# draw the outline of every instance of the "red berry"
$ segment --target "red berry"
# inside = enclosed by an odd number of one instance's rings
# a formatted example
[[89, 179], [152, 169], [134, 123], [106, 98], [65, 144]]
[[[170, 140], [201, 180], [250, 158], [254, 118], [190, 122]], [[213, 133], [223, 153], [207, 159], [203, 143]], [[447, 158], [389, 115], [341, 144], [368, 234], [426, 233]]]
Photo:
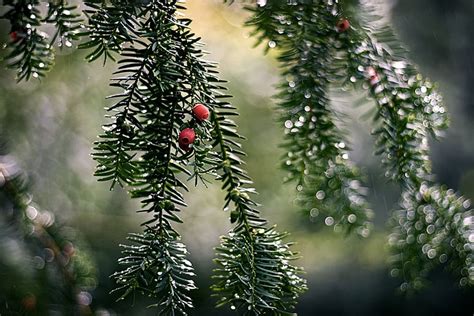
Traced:
[[210, 114], [209, 109], [204, 105], [199, 103], [195, 105], [192, 110], [193, 112], [194, 117], [199, 121], [201, 122], [208, 119]]
[[379, 79], [378, 75], [375, 75], [371, 76], [369, 81], [372, 86], [376, 85], [379, 81]]
[[190, 128], [185, 128], [180, 132], [178, 141], [180, 148], [187, 151], [188, 149], [189, 151], [189, 145], [193, 143], [195, 140], [195, 133], [194, 129]]
[[379, 79], [378, 75], [376, 71], [373, 67], [368, 67], [366, 71], [369, 81], [372, 86], [376, 85], [379, 81]]
[[337, 25], [337, 29], [339, 33], [340, 33], [344, 32], [348, 30], [350, 26], [350, 22], [346, 19], [342, 19], [338, 21]]
[[35, 310], [37, 302], [36, 296], [32, 294], [27, 294], [22, 300], [22, 304], [24, 308], [28, 311], [32, 311]]
[[12, 42], [16, 42], [18, 39], [18, 33], [15, 31], [13, 31], [9, 33], [10, 37], [10, 38]]
[[189, 145], [187, 145], [179, 143], [179, 147], [183, 150], [187, 152], [188, 151], [191, 149]]

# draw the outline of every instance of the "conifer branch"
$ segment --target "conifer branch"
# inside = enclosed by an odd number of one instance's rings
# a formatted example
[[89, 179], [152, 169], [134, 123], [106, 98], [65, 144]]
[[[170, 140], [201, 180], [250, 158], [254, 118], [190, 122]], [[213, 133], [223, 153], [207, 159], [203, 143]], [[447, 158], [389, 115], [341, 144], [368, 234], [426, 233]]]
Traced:
[[[146, 223], [145, 233], [130, 237], [138, 246], [126, 246], [123, 258], [119, 261], [128, 267], [115, 274], [124, 297], [135, 290], [157, 297], [163, 314], [185, 313], [185, 307], [191, 307], [190, 299], [182, 293], [175, 298], [172, 293], [193, 289], [192, 282], [177, 289], [164, 286], [167, 282], [162, 278], [156, 282], [152, 279], [170, 264], [152, 254], [167, 253], [167, 244], [179, 236], [168, 221], [181, 221], [175, 214], [177, 205], [186, 206], [178, 189], [186, 190], [186, 186], [174, 177], [177, 171], [188, 173], [186, 166], [192, 163], [193, 169], [189, 177], [206, 183], [206, 175], [219, 177], [226, 193], [225, 209], [234, 202], [235, 210], [231, 211], [231, 220], [236, 226], [218, 249], [218, 263], [224, 268], [216, 270], [217, 283], [213, 288], [221, 298], [218, 305], [228, 304], [248, 314], [283, 313], [294, 307], [297, 297], [305, 288], [305, 281], [298, 276], [301, 270], [288, 264], [297, 257], [282, 240], [287, 235], [278, 233], [272, 228], [265, 228], [266, 221], [260, 217], [257, 205], [248, 194], [256, 191], [248, 185], [253, 183], [241, 167], [243, 151], [236, 139], [242, 138], [235, 129], [237, 125], [228, 117], [236, 115], [235, 110], [225, 99], [223, 81], [218, 78], [215, 64], [204, 60], [199, 39], [189, 29], [190, 20], [180, 16], [182, 8], [174, 0], [167, 3], [153, 1], [136, 10], [141, 14], [136, 19], [141, 28], [141, 36], [122, 52], [123, 58], [113, 85], [125, 91], [113, 96], [120, 100], [108, 110], [118, 112], [112, 118], [114, 122], [105, 126], [106, 132], [97, 143], [95, 157], [99, 163], [97, 174], [101, 179], [144, 188], [132, 190], [132, 197], [143, 199], [144, 211], [152, 213], [155, 217]], [[176, 147], [177, 132], [184, 127], [192, 127], [198, 134], [191, 151], [184, 154]], [[186, 115], [197, 101], [211, 107], [211, 119], [207, 122], [185, 121]], [[173, 264], [167, 279], [192, 276], [192, 268], [181, 271], [183, 265]], [[123, 131], [124, 122], [134, 130], [133, 137], [127, 138]], [[179, 244], [183, 250], [175, 260], [184, 260], [184, 245]], [[235, 257], [226, 256], [230, 252], [235, 252]], [[232, 280], [232, 285], [221, 281]]]
[[88, 24], [87, 29], [81, 34], [88, 37], [87, 41], [78, 46], [82, 49], [92, 49], [94, 50], [85, 57], [90, 62], [94, 61], [102, 56], [104, 65], [109, 57], [113, 61], [115, 61], [115, 54], [120, 53], [126, 43], [131, 43], [140, 35], [134, 30], [139, 27], [138, 22], [135, 17], [139, 15], [139, 7], [136, 7], [133, 3], [124, 1], [111, 1], [111, 5], [104, 1], [97, 0], [95, 1], [85, 1], [84, 4], [88, 7], [84, 12], [88, 19]]
[[474, 284], [473, 270], [474, 266], [474, 242], [471, 237], [474, 232], [473, 217], [470, 202], [434, 182], [429, 155], [429, 136], [439, 137], [448, 124], [447, 114], [440, 95], [437, 91], [435, 85], [421, 75], [409, 60], [404, 49], [396, 46], [397, 39], [389, 26], [380, 24], [380, 18], [372, 14], [377, 11], [371, 2], [363, 1], [361, 7], [360, 26], [341, 36], [342, 48], [347, 51], [348, 75], [347, 81], [355, 82], [369, 89], [369, 96], [375, 100], [377, 111], [374, 121], [379, 125], [373, 132], [377, 136], [376, 153], [382, 156], [382, 160], [387, 169], [387, 176], [401, 185], [403, 191], [400, 211], [394, 213], [391, 222], [393, 229], [389, 242], [393, 254], [392, 261], [393, 266], [392, 275], [401, 277], [404, 281], [399, 288], [403, 291], [419, 290], [425, 285], [428, 273], [440, 265], [447, 267], [457, 275], [461, 286]]
[[129, 25], [137, 25], [140, 37], [131, 42], [129, 47], [119, 51], [122, 57], [110, 86], [122, 89], [120, 93], [110, 96], [119, 100], [106, 110], [115, 114], [111, 116], [112, 122], [104, 126], [105, 132], [96, 144], [94, 156], [99, 163], [96, 175], [102, 180], [112, 181], [112, 187], [116, 181], [121, 185], [128, 184], [131, 196], [141, 200], [142, 208], [139, 212], [150, 213], [153, 217], [143, 224], [145, 232], [138, 234], [131, 234], [128, 239], [135, 244], [124, 246], [123, 257], [118, 262], [125, 267], [113, 275], [119, 285], [116, 290], [122, 293], [119, 299], [123, 299], [135, 291], [157, 298], [156, 306], [163, 315], [187, 314], [186, 309], [193, 306], [187, 292], [196, 288], [191, 278], [194, 276], [192, 265], [186, 258], [187, 252], [185, 246], [180, 241], [180, 235], [172, 226], [172, 222], [182, 222], [178, 216], [179, 206], [186, 206], [182, 193], [178, 190], [187, 190], [186, 185], [177, 178], [177, 174], [181, 172], [189, 173], [184, 167], [187, 157], [182, 157], [183, 151], [178, 149], [175, 141], [181, 127], [185, 124], [182, 117], [183, 107], [188, 106], [186, 100], [186, 91], [182, 91], [180, 82], [187, 76], [187, 70], [180, 66], [186, 53], [185, 40], [177, 30], [176, 12], [178, 8], [175, 1], [152, 1], [140, 5], [136, 5], [133, 11], [128, 10], [127, 4], [123, 7], [116, 7], [117, 12], [134, 12], [130, 16], [131, 20], [123, 23]]
[[[287, 128], [285, 145], [289, 152], [284, 168], [290, 171], [290, 179], [299, 179], [302, 191], [304, 206], [312, 208], [311, 198], [319, 195], [323, 206], [328, 208], [327, 215], [335, 208], [347, 205], [343, 199], [331, 204], [327, 196], [339, 197], [341, 191], [326, 190], [325, 180], [338, 174], [331, 180], [336, 188], [347, 179], [358, 187], [357, 171], [349, 166], [338, 166], [338, 160], [334, 159], [347, 154], [336, 145], [346, 143], [337, 129], [327, 98], [328, 85], [342, 88], [352, 84], [369, 90], [369, 96], [376, 101], [375, 131], [376, 140], [376, 154], [382, 155], [382, 161], [387, 169], [386, 176], [399, 183], [403, 188], [402, 210], [396, 213], [393, 221], [394, 229], [390, 243], [395, 254], [393, 274], [402, 276], [405, 280], [400, 289], [409, 290], [420, 288], [427, 273], [437, 265], [446, 263], [460, 278], [460, 285], [472, 284], [473, 256], [474, 245], [471, 236], [474, 229], [469, 202], [434, 183], [429, 156], [429, 137], [439, 138], [449, 123], [442, 100], [434, 84], [422, 76], [408, 58], [407, 50], [400, 44], [391, 27], [376, 15], [378, 4], [372, 1], [362, 1], [356, 12], [362, 12], [348, 21], [341, 3], [330, 1], [251, 1], [251, 5], [246, 7], [254, 13], [247, 24], [254, 27], [258, 42], [265, 42], [270, 47], [281, 48], [279, 59], [284, 66], [282, 75], [288, 78], [281, 84], [278, 98], [284, 114], [283, 119]], [[328, 174], [326, 168], [314, 168], [314, 162], [325, 158], [334, 169]], [[361, 193], [343, 190], [349, 196], [348, 201], [363, 201]], [[327, 140], [323, 149], [315, 153], [311, 152], [313, 141], [322, 142]], [[365, 209], [365, 204], [353, 203], [349, 206], [361, 211]], [[311, 121], [305, 112], [315, 116], [315, 126], [309, 128]], [[309, 88], [308, 82], [318, 87], [315, 93]], [[314, 106], [318, 107], [320, 115], [312, 114]], [[314, 95], [317, 102], [309, 103]], [[303, 157], [309, 153], [316, 157]], [[307, 96], [307, 105], [302, 101]], [[333, 216], [327, 218], [333, 223]]]
[[[8, 241], [17, 240], [19, 245], [24, 248], [30, 260], [22, 258], [20, 266], [11, 267], [15, 269], [34, 272], [20, 277], [25, 278], [41, 279], [42, 285], [47, 289], [45, 293], [34, 287], [25, 290], [19, 283], [17, 295], [23, 298], [21, 303], [23, 307], [16, 307], [13, 298], [10, 304], [10, 311], [14, 313], [16, 308], [48, 315], [53, 309], [57, 311], [57, 305], [60, 305], [64, 314], [76, 313], [81, 309], [87, 308], [78, 301], [78, 294], [82, 295], [95, 286], [95, 270], [89, 254], [81, 247], [81, 243], [77, 239], [76, 233], [71, 233], [71, 228], [59, 224], [52, 213], [41, 210], [32, 200], [31, 195], [27, 192], [26, 177], [13, 158], [9, 156], [0, 156], [0, 191], [2, 208], [5, 208], [0, 219], [2, 226], [1, 241]], [[36, 268], [28, 266], [36, 261]]]
[[271, 1], [262, 6], [256, 5], [246, 6], [253, 14], [245, 24], [254, 28], [253, 35], [257, 37], [258, 43], [264, 43], [267, 50], [275, 46], [278, 51], [278, 57], [282, 70], [282, 81], [279, 86], [279, 93], [275, 96], [280, 110], [280, 119], [285, 127], [285, 139], [283, 146], [286, 150], [282, 163], [283, 169], [289, 172], [286, 181], [295, 181], [299, 192], [298, 201], [303, 210], [312, 221], [323, 222], [327, 225], [348, 233], [354, 232], [367, 238], [371, 225], [370, 221], [372, 214], [365, 199], [365, 189], [362, 185], [362, 177], [360, 171], [349, 161], [348, 142], [338, 125], [336, 111], [330, 107], [329, 90], [335, 81], [334, 73], [341, 72], [335, 66], [335, 57], [337, 53], [337, 33], [335, 27], [337, 20], [337, 5], [333, 3], [329, 4], [325, 1], [309, 2], [301, 1], [290, 4], [285, 1]]
[[[74, 41], [79, 40], [79, 31], [81, 19], [80, 14], [76, 12], [77, 6], [69, 4], [67, 1], [49, 1], [45, 4], [37, 0], [6, 0], [2, 3], [9, 7], [4, 15], [0, 17], [9, 20], [11, 27], [9, 35], [11, 39], [7, 45], [8, 51], [7, 55], [3, 58], [7, 63], [7, 67], [17, 70], [17, 81], [44, 77], [49, 70], [53, 67], [55, 58], [54, 45], [57, 39], [59, 39], [58, 46], [72, 47]], [[52, 38], [46, 31], [45, 24], [53, 24], [55, 30]], [[41, 11], [43, 4], [47, 6], [47, 13], [45, 17], [41, 17]]]

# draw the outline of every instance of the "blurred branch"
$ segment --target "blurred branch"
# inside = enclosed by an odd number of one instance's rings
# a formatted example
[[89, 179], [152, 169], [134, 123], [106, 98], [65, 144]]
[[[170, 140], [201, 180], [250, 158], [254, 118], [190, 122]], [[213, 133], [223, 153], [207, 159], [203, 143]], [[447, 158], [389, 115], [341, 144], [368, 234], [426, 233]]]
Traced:
[[[11, 156], [0, 156], [0, 190], [3, 213], [1, 217], [2, 226], [6, 226], [0, 235], [0, 247], [5, 249], [12, 240], [20, 244], [20, 248], [25, 250], [25, 255], [14, 260], [21, 266], [9, 265], [4, 256], [2, 260], [8, 270], [30, 270], [35, 271], [20, 277], [23, 279], [4, 283], [11, 285], [17, 283], [22, 284], [31, 282], [30, 278], [38, 280], [36, 286], [21, 287], [17, 289], [20, 299], [21, 307], [17, 307], [18, 300], [13, 299], [8, 301], [8, 306], [25, 310], [29, 312], [48, 313], [59, 306], [66, 313], [79, 313], [83, 315], [92, 314], [88, 306], [92, 298], [87, 291], [92, 290], [95, 286], [94, 266], [88, 253], [78, 247], [81, 243], [70, 228], [60, 224], [56, 221], [52, 213], [41, 210], [33, 204], [31, 197], [27, 192], [25, 176]], [[87, 296], [86, 301], [80, 299]], [[34, 263], [34, 267], [30, 266]]]

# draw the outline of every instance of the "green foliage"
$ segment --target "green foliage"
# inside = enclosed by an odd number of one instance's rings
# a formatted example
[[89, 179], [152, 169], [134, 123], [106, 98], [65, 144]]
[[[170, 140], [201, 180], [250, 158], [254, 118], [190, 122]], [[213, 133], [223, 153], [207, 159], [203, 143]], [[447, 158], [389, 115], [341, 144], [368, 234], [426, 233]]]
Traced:
[[[70, 4], [66, 1], [50, 1], [46, 3], [35, 0], [6, 0], [2, 2], [7, 8], [7, 12], [0, 18], [9, 19], [11, 26], [10, 37], [10, 41], [7, 46], [8, 52], [4, 59], [7, 63], [9, 68], [16, 69], [18, 81], [44, 77], [47, 72], [51, 69], [54, 63], [55, 52], [53, 46], [57, 40], [59, 47], [72, 47], [72, 42], [79, 39], [79, 31], [81, 19], [79, 14], [74, 12], [78, 7]], [[47, 24], [52, 24], [54, 28], [54, 34], [50, 37], [47, 32]], [[42, 11], [44, 5], [48, 6], [46, 15], [42, 17]]]
[[472, 267], [474, 259], [472, 248], [472, 211], [469, 211], [470, 202], [458, 196], [451, 190], [436, 186], [432, 186], [428, 183], [423, 183], [417, 192], [408, 191], [403, 194], [400, 210], [394, 213], [392, 220], [393, 232], [390, 236], [389, 243], [394, 253], [391, 259], [393, 268], [390, 273], [395, 276], [402, 276], [406, 281], [399, 286], [402, 291], [418, 290], [424, 286], [429, 272], [436, 268], [441, 263], [458, 275], [461, 287], [472, 283], [474, 278], [474, 271]]
[[[473, 232], [472, 213], [466, 200], [434, 184], [429, 155], [429, 137], [439, 137], [448, 124], [446, 111], [435, 85], [421, 75], [408, 59], [407, 52], [400, 44], [390, 26], [378, 14], [378, 2], [363, 1], [355, 8], [348, 1], [344, 7], [336, 1], [257, 1], [245, 7], [253, 13], [246, 23], [255, 29], [253, 35], [270, 48], [276, 47], [284, 78], [277, 97], [286, 129], [284, 147], [288, 152], [283, 161], [283, 168], [289, 172], [288, 180], [296, 180], [300, 192], [299, 201], [312, 218], [322, 214], [327, 225], [336, 224], [335, 229], [355, 232], [367, 236], [370, 216], [360, 182], [360, 172], [347, 161], [347, 143], [339, 129], [335, 111], [331, 109], [328, 98], [329, 86], [345, 90], [349, 86], [363, 87], [375, 101], [374, 134], [376, 138], [376, 154], [381, 155], [387, 177], [399, 183], [403, 189], [402, 210], [394, 214], [390, 244], [395, 258], [392, 274], [404, 278], [401, 290], [411, 290], [420, 288], [428, 272], [438, 265], [446, 265], [459, 276], [461, 285], [473, 284]], [[337, 24], [352, 12], [353, 16], [348, 21], [349, 29], [339, 29]]]
[[405, 50], [400, 46], [392, 30], [386, 25], [380, 23], [381, 17], [375, 16], [376, 9], [369, 2], [363, 2], [360, 11], [360, 26], [341, 36], [342, 47], [345, 51], [348, 65], [347, 82], [355, 82], [369, 90], [369, 96], [375, 100], [377, 112], [374, 121], [377, 126], [373, 132], [376, 137], [376, 154], [382, 155], [382, 161], [387, 168], [386, 176], [399, 183], [404, 191], [401, 203], [402, 211], [396, 212], [392, 221], [393, 233], [390, 239], [390, 246], [395, 259], [393, 273], [402, 277], [404, 281], [399, 288], [404, 291], [418, 290], [424, 283], [428, 272], [438, 265], [448, 266], [460, 278], [459, 285], [471, 285], [474, 281], [472, 273], [474, 244], [471, 236], [474, 230], [472, 222], [472, 211], [464, 198], [456, 196], [452, 191], [441, 188], [434, 183], [429, 156], [429, 135], [438, 138], [449, 123], [442, 100], [433, 83], [421, 75], [407, 58]]
[[[95, 175], [102, 181], [125, 187], [133, 198], [141, 202], [140, 212], [150, 214], [141, 233], [130, 234], [119, 263], [124, 268], [113, 274], [121, 300], [138, 293], [155, 298], [155, 305], [163, 315], [186, 314], [193, 305], [188, 292], [195, 289], [193, 266], [187, 259], [187, 251], [175, 226], [182, 221], [179, 214], [186, 206], [182, 192], [188, 190], [183, 177], [205, 185], [214, 178], [220, 181], [225, 192], [224, 210], [229, 212], [232, 229], [217, 248], [214, 291], [220, 306], [225, 305], [245, 315], [282, 315], [292, 313], [299, 295], [307, 289], [301, 269], [290, 264], [298, 257], [283, 240], [288, 234], [277, 232], [260, 214], [251, 179], [243, 168], [245, 154], [239, 142], [242, 138], [232, 117], [238, 113], [229, 102], [224, 81], [219, 78], [216, 64], [206, 60], [200, 40], [190, 29], [191, 20], [183, 16], [184, 7], [179, 0], [107, 1], [85, 1], [88, 26], [80, 32], [80, 19], [75, 6], [63, 1], [50, 1], [46, 16], [41, 18], [41, 1], [3, 1], [9, 7], [3, 17], [10, 20], [12, 27], [10, 50], [5, 60], [18, 71], [18, 80], [41, 77], [53, 66], [53, 43], [68, 47], [82, 36], [89, 38], [79, 46], [90, 51], [87, 61], [118, 59], [118, 65], [110, 84], [117, 92], [109, 97], [113, 102], [107, 109], [107, 121], [92, 154], [98, 165]], [[371, 227], [371, 212], [365, 199], [364, 176], [349, 160], [349, 147], [342, 121], [331, 103], [329, 90], [351, 87], [364, 88], [375, 102], [376, 154], [381, 156], [389, 178], [399, 183], [403, 190], [401, 210], [394, 213], [389, 243], [392, 250], [392, 275], [404, 278], [401, 290], [417, 290], [423, 286], [428, 273], [439, 265], [446, 266], [459, 276], [461, 285], [473, 284], [473, 221], [469, 201], [434, 183], [429, 156], [429, 137], [439, 137], [448, 124], [445, 108], [434, 84], [419, 74], [391, 29], [374, 14], [377, 8], [364, 1], [355, 10], [348, 29], [337, 27], [338, 23], [350, 13], [352, 3], [322, 0], [243, 1], [251, 14], [247, 24], [252, 27], [258, 43], [265, 43], [267, 49], [277, 47], [282, 76], [277, 96], [280, 120], [285, 125], [283, 168], [288, 174], [286, 180], [296, 184], [300, 206], [311, 220], [333, 226], [335, 230], [367, 237]], [[67, 262], [56, 260], [67, 242], [62, 230], [46, 223], [37, 223], [27, 215], [31, 210], [21, 185], [9, 179], [3, 187], [18, 211], [11, 220], [21, 237], [34, 226], [39, 247], [52, 249], [59, 271], [74, 275], [74, 282], [65, 284], [70, 295], [83, 280], [88, 280], [86, 257], [68, 258]], [[189, 151], [178, 146], [178, 136], [185, 127], [195, 129], [196, 139]], [[209, 120], [201, 122], [191, 115], [195, 103], [204, 103], [212, 111]], [[55, 26], [51, 41], [42, 29], [47, 23]]]
[[251, 230], [251, 235], [239, 233], [238, 231], [231, 232], [229, 236], [223, 237], [222, 247], [217, 248], [219, 256], [216, 261], [220, 267], [216, 270], [214, 290], [219, 292], [221, 296], [218, 305], [231, 304], [231, 309], [239, 311], [241, 315], [286, 314], [289, 308], [294, 308], [297, 302], [297, 296], [306, 290], [306, 282], [298, 276], [302, 271], [290, 265], [283, 264], [297, 258], [288, 245], [281, 242], [287, 235], [276, 232], [273, 228], [260, 228]]
[[[124, 246], [124, 256], [119, 262], [126, 267], [113, 275], [119, 286], [118, 290], [123, 292], [121, 299], [136, 291], [157, 298], [161, 313], [168, 315], [185, 314], [185, 308], [193, 306], [187, 292], [194, 289], [192, 266], [185, 260], [186, 250], [178, 233], [172, 226], [173, 222], [182, 222], [178, 216], [179, 206], [186, 206], [180, 189], [187, 190], [186, 185], [176, 177], [179, 172], [189, 173], [184, 168], [187, 158], [177, 146], [176, 138], [184, 123], [183, 110], [190, 107], [189, 100], [194, 96], [186, 84], [187, 69], [181, 66], [186, 57], [187, 42], [182, 33], [188, 22], [180, 26], [175, 18], [176, 8], [175, 3], [164, 3], [153, 1], [143, 6], [137, 6], [136, 15], [130, 15], [127, 24], [140, 26], [139, 32], [141, 38], [134, 41], [130, 47], [120, 51], [122, 58], [118, 63], [119, 67], [110, 85], [121, 90], [110, 98], [118, 101], [106, 109], [111, 113], [111, 123], [104, 125], [104, 133], [96, 144], [94, 158], [99, 162], [96, 174], [102, 181], [112, 181], [112, 188], [116, 182], [129, 185], [131, 196], [142, 201], [142, 212], [150, 213], [153, 217], [144, 224], [144, 233], [131, 235], [129, 239], [134, 242], [135, 246]], [[101, 48], [105, 38], [111, 36], [106, 33], [96, 33], [90, 42]], [[101, 20], [102, 25], [113, 25], [116, 17], [108, 15], [109, 20]], [[117, 10], [127, 10], [117, 4]], [[90, 15], [95, 22], [96, 12]]]
[[285, 125], [285, 139], [283, 145], [287, 152], [282, 159], [282, 168], [289, 172], [286, 181], [296, 181], [299, 204], [311, 220], [318, 223], [324, 222], [329, 226], [334, 225], [335, 230], [355, 233], [367, 238], [371, 225], [370, 221], [372, 213], [365, 199], [365, 188], [361, 185], [362, 177], [359, 170], [349, 162], [347, 141], [343, 131], [338, 126], [338, 114], [330, 107], [329, 90], [336, 73], [342, 69], [336, 69], [335, 62], [338, 48], [336, 39], [339, 35], [336, 30], [338, 6], [321, 1], [302, 1], [289, 4], [285, 1], [273, 1], [261, 6], [249, 6], [248, 8], [253, 14], [246, 24], [254, 28], [253, 34], [257, 37], [259, 43], [264, 43], [266, 48], [277, 47], [278, 57], [282, 70], [282, 81], [279, 85], [279, 93], [275, 97], [279, 105], [280, 121]]
[[[93, 5], [88, 12], [92, 26], [111, 31], [119, 19], [121, 24], [139, 26], [134, 31], [135, 38], [91, 31], [91, 39], [84, 47], [95, 49], [88, 59], [94, 60], [101, 56], [110, 57], [112, 50], [120, 54], [119, 67], [110, 85], [121, 90], [110, 98], [117, 100], [109, 108], [111, 122], [104, 126], [104, 133], [96, 144], [94, 157], [98, 162], [97, 175], [101, 180], [128, 186], [133, 197], [142, 200], [142, 212], [150, 213], [153, 217], [145, 223], [144, 233], [130, 236], [135, 246], [125, 246], [124, 256], [119, 262], [126, 267], [114, 275], [123, 298], [135, 291], [158, 298], [156, 306], [160, 307], [160, 313], [168, 315], [185, 314], [187, 307], [193, 307], [186, 292], [195, 288], [191, 278], [193, 274], [191, 264], [185, 258], [186, 251], [177, 231], [172, 227], [172, 222], [182, 222], [177, 214], [179, 206], [186, 206], [181, 191], [188, 188], [177, 176], [180, 172], [186, 174], [197, 183], [210, 181], [205, 175], [221, 180], [226, 194], [225, 209], [233, 203], [235, 208], [230, 212], [231, 223], [236, 223], [231, 234], [233, 239], [226, 239], [218, 249], [219, 263], [224, 266], [236, 266], [248, 261], [249, 265], [238, 270], [216, 269], [215, 279], [231, 278], [240, 282], [238, 286], [218, 282], [213, 288], [221, 298], [220, 304], [237, 304], [248, 313], [259, 314], [270, 312], [276, 314], [283, 313], [294, 307], [296, 297], [305, 289], [304, 281], [297, 275], [301, 270], [288, 264], [296, 257], [282, 241], [285, 235], [265, 227], [266, 221], [260, 217], [257, 205], [248, 195], [255, 192], [250, 179], [241, 167], [243, 154], [235, 124], [229, 117], [237, 115], [235, 110], [226, 100], [224, 82], [217, 77], [216, 65], [203, 59], [202, 43], [189, 29], [190, 20], [180, 16], [182, 8], [175, 2], [150, 1], [139, 5], [135, 4], [133, 10], [114, 2], [114, 12], [129, 12], [119, 18], [114, 14], [101, 14], [103, 7]], [[188, 153], [177, 146], [178, 133], [186, 127], [193, 127], [198, 137]], [[205, 103], [212, 111], [209, 121], [199, 122], [189, 117], [194, 103]], [[102, 44], [109, 42], [116, 43], [128, 40], [129, 47], [122, 49], [117, 45]], [[101, 15], [100, 27], [94, 24]], [[272, 271], [267, 267], [276, 267], [276, 272]], [[236, 257], [226, 256], [231, 251]], [[241, 242], [225, 242], [233, 240]]]
[[[51, 212], [41, 210], [32, 200], [31, 195], [27, 192], [26, 177], [11, 156], [0, 156], [0, 196], [1, 200], [0, 233], [0, 250], [9, 256], [1, 256], [0, 265], [2, 271], [10, 271], [9, 275], [0, 271], [2, 281], [0, 288], [2, 293], [10, 293], [0, 300], [1, 311], [10, 315], [22, 312], [45, 314], [56, 312], [67, 314], [73, 314], [89, 308], [80, 301], [80, 296], [90, 296], [89, 291], [94, 289], [96, 281], [94, 265], [82, 242], [78, 239], [76, 230], [58, 223]], [[41, 286], [36, 285], [41, 282]]]
[[84, 3], [88, 8], [83, 11], [88, 19], [88, 25], [87, 30], [81, 34], [88, 37], [88, 41], [80, 44], [79, 48], [85, 49], [94, 48], [92, 52], [87, 55], [86, 60], [93, 61], [103, 56], [105, 64], [107, 57], [115, 61], [114, 53], [119, 53], [122, 49], [123, 44], [133, 41], [137, 36], [133, 30], [139, 26], [135, 24], [136, 20], [132, 17], [136, 7], [131, 3], [127, 4], [127, 1], [115, 1], [111, 4], [108, 4], [104, 1], [85, 1]]

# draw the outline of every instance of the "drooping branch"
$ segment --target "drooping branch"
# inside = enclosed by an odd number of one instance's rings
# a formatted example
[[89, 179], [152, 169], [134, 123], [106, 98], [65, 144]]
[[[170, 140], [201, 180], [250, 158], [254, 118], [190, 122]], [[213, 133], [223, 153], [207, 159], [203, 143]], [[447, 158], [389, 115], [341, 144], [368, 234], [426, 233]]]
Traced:
[[[81, 19], [80, 14], [76, 12], [78, 6], [69, 4], [67, 1], [49, 1], [46, 3], [36, 0], [23, 0], [17, 1], [11, 0], [2, 1], [7, 8], [7, 10], [1, 18], [9, 20], [11, 27], [9, 35], [10, 39], [7, 45], [7, 55], [3, 58], [7, 63], [7, 67], [17, 70], [17, 79], [18, 81], [44, 77], [53, 66], [55, 57], [54, 46], [57, 42], [59, 47], [73, 47], [73, 41], [78, 40], [80, 36], [79, 32]], [[52, 24], [54, 31], [53, 35], [47, 34], [46, 24]], [[46, 15], [42, 18], [42, 6], [48, 6]]]
[[341, 71], [335, 64], [338, 30], [335, 26], [338, 21], [338, 6], [334, 2], [318, 1], [298, 1], [291, 3], [284, 1], [272, 1], [262, 5], [254, 4], [246, 7], [253, 13], [246, 24], [254, 28], [253, 35], [257, 37], [258, 43], [264, 43], [266, 48], [274, 48], [278, 50], [278, 57], [282, 70], [282, 79], [278, 93], [275, 97], [278, 103], [280, 118], [285, 127], [285, 139], [283, 145], [286, 151], [282, 161], [282, 168], [288, 172], [287, 181], [295, 181], [299, 192], [297, 201], [312, 221], [321, 222], [348, 233], [353, 232], [365, 237], [369, 235], [371, 213], [366, 202], [361, 173], [349, 160], [348, 141], [340, 128], [336, 112], [332, 107], [329, 97], [329, 89], [334, 84], [337, 73]]

